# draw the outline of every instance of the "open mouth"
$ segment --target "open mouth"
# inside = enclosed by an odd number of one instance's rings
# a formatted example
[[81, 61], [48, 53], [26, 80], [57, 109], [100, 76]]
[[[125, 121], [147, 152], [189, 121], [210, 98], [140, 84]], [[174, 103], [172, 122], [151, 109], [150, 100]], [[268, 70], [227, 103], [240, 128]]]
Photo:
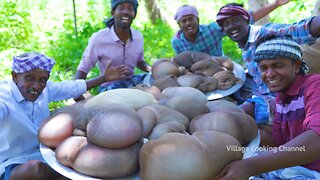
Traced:
[[278, 83], [280, 81], [278, 80], [268, 80], [268, 83], [271, 84]]
[[280, 85], [281, 83], [281, 81], [279, 80], [267, 80], [267, 83], [269, 87], [275, 87]]
[[239, 30], [233, 30], [229, 33], [231, 37], [237, 37], [239, 34], [240, 33]]
[[195, 30], [194, 27], [190, 26], [189, 25], [186, 29], [185, 27], [185, 31], [190, 34], [194, 34]]
[[34, 96], [38, 96], [39, 92], [32, 88], [27, 91], [30, 95]]
[[122, 17], [121, 20], [121, 21], [125, 23], [129, 23], [130, 22], [130, 18], [126, 17]]

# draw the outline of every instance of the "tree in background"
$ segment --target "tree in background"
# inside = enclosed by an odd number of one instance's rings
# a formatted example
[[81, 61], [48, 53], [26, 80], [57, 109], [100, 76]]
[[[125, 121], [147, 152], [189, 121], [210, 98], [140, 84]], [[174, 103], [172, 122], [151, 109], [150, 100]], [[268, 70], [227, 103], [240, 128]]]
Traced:
[[1, 21], [0, 30], [0, 51], [1, 51], [13, 48], [20, 49], [18, 48], [23, 48], [23, 45], [26, 44], [30, 43], [33, 31], [31, 27], [30, 14], [26, 9], [22, 8], [17, 4], [12, 1], [8, 1], [4, 3], [1, 3], [0, 14], [0, 23]]
[[[0, 40], [1, 38], [0, 45], [0, 79], [5, 79], [6, 77], [10, 77], [11, 69], [11, 58], [13, 54], [19, 54], [19, 49], [30, 49], [31, 45], [37, 46], [32, 41], [33, 30], [31, 24], [30, 15], [29, 11], [24, 8], [19, 6], [18, 4], [13, 1], [0, 1]], [[6, 59], [6, 57], [10, 57], [10, 60]], [[27, 43], [30, 46], [26, 46]]]
[[156, 0], [144, 0], [146, 10], [148, 14], [148, 16], [150, 20], [153, 24], [157, 24], [155, 23], [159, 20], [163, 20], [165, 21], [161, 15], [161, 13], [159, 7], [157, 5]]
[[318, 15], [320, 14], [320, 0], [317, 0], [316, 4], [315, 5], [314, 9], [312, 13], [313, 16]]
[[[268, 3], [269, 5], [268, 0], [248, 0], [248, 4], [249, 10], [250, 10], [254, 11], [259, 9], [267, 5]], [[268, 15], [264, 17], [263, 18], [256, 22], [254, 23], [257, 25], [263, 25], [269, 22], [270, 22], [270, 16]]]

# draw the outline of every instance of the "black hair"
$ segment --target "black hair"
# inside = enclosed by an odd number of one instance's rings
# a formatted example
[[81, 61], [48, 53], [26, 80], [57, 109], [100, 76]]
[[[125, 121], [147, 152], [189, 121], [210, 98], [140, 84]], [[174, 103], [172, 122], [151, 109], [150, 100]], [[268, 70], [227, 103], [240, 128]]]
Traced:
[[240, 3], [231, 2], [233, 3], [229, 3], [225, 5], [225, 7], [234, 6], [244, 7], [244, 4]]

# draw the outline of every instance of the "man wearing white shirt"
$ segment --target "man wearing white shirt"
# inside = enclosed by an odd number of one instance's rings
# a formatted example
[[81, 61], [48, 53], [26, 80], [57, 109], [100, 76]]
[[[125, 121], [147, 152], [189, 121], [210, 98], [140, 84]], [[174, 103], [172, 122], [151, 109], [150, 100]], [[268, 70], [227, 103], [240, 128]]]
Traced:
[[48, 103], [55, 101], [59, 101], [76, 97], [84, 93], [88, 90], [105, 82], [112, 81], [125, 73], [125, 66], [120, 66], [112, 68], [108, 64], [104, 74], [94, 79], [86, 81], [85, 80], [67, 81], [56, 83], [48, 81], [51, 70], [55, 64], [54, 60], [42, 54], [32, 52], [20, 55], [13, 58], [12, 75], [12, 80], [8, 81], [0, 81], [0, 148], [0, 170], [1, 180], [14, 179], [58, 179], [63, 177], [50, 168], [44, 161], [39, 150], [39, 142], [37, 136], [38, 130], [41, 124], [50, 114]]

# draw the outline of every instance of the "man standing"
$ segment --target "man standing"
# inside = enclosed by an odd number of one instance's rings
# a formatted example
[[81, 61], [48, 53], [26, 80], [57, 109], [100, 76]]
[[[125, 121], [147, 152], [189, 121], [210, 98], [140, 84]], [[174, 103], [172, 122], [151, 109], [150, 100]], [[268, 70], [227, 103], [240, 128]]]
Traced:
[[[107, 64], [110, 63], [112, 67], [123, 65], [126, 67], [126, 74], [113, 82], [105, 83], [101, 85], [99, 91], [102, 92], [110, 89], [121, 88], [125, 88], [136, 85], [142, 81], [144, 76], [140, 75], [134, 75], [134, 68], [137, 67], [143, 71], [148, 72], [152, 69], [144, 60], [143, 37], [140, 32], [131, 28], [132, 22], [136, 16], [138, 4], [138, 0], [112, 0], [111, 2], [112, 12], [111, 10], [112, 17], [106, 23], [107, 27], [93, 34], [89, 41], [88, 45], [85, 50], [81, 61], [78, 66], [76, 74], [76, 79], [85, 79], [90, 70], [97, 64], [102, 75]], [[81, 100], [83, 97], [80, 97]]]

